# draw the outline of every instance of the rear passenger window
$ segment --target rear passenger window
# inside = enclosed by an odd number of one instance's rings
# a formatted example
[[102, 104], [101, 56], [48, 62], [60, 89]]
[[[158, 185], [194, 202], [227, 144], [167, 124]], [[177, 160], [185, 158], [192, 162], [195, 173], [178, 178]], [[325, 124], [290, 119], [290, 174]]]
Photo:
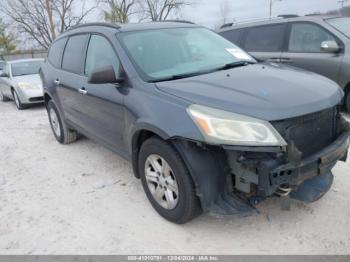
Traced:
[[49, 52], [48, 59], [51, 63], [54, 66], [60, 68], [61, 66], [62, 57], [67, 38], [62, 38], [64, 39], [60, 39], [53, 43], [51, 47]]
[[222, 36], [231, 42], [241, 47], [242, 36], [243, 36], [245, 30], [243, 29], [234, 29], [236, 30], [225, 31], [220, 33], [221, 35]]
[[73, 73], [80, 74], [82, 70], [82, 66], [83, 60], [85, 56], [84, 51], [85, 53], [85, 46], [87, 39], [88, 35], [78, 35], [70, 37], [65, 48], [64, 54], [63, 57], [62, 68]]
[[96, 35], [92, 35], [89, 44], [86, 59], [85, 74], [88, 75], [95, 70], [108, 66], [112, 66], [114, 68], [117, 78], [119, 71], [119, 64], [120, 66], [119, 60], [114, 50], [111, 45], [105, 37], [100, 36]]
[[267, 52], [280, 52], [282, 48], [284, 37], [284, 33], [285, 25], [279, 24], [281, 25], [273, 25], [250, 28], [247, 33], [244, 47], [246, 51]]
[[321, 45], [323, 41], [336, 41], [336, 39], [329, 33], [327, 31], [316, 25], [308, 23], [296, 23], [292, 25], [291, 29], [289, 45], [289, 52], [321, 52]]

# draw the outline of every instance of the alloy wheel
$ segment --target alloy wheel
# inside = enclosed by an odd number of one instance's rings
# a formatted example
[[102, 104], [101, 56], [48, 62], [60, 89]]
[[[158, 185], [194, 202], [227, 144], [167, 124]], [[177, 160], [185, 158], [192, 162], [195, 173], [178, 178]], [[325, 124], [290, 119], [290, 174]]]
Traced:
[[53, 130], [53, 131], [57, 137], [60, 137], [61, 135], [61, 131], [60, 124], [58, 118], [58, 117], [55, 110], [52, 107], [49, 112], [51, 125]]
[[148, 188], [156, 202], [165, 209], [170, 210], [174, 209], [178, 202], [179, 198], [179, 194], [178, 185], [174, 174], [169, 164], [162, 157], [158, 155], [152, 154], [146, 159], [145, 166], [145, 176]]

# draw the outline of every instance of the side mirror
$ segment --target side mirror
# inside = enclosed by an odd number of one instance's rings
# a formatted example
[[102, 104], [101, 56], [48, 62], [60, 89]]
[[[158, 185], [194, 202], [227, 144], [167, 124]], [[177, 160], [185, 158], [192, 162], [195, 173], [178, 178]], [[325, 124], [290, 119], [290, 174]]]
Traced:
[[338, 44], [336, 43], [338, 42], [332, 41], [325, 41], [321, 43], [321, 49], [323, 52], [334, 53], [335, 53], [340, 51], [340, 48]]
[[93, 71], [88, 77], [88, 83], [93, 84], [99, 84], [116, 83], [120, 83], [124, 81], [125, 79], [126, 78], [122, 77], [117, 78], [115, 72], [114, 68], [112, 66], [108, 66], [106, 67], [100, 68]]

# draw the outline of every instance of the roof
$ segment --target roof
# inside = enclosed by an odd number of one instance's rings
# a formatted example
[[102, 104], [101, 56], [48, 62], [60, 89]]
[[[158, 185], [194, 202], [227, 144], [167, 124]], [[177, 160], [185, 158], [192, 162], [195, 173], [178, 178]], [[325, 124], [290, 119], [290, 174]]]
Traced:
[[66, 33], [78, 30], [83, 30], [92, 27], [101, 27], [108, 28], [120, 31], [121, 32], [138, 31], [142, 30], [161, 29], [169, 28], [188, 27], [201, 27], [191, 22], [182, 20], [165, 20], [167, 21], [157, 22], [134, 23], [123, 24], [101, 23], [88, 23], [75, 26], [71, 28], [62, 34], [61, 36], [65, 35]]
[[32, 59], [19, 59], [15, 60], [7, 61], [9, 64], [13, 64], [17, 63], [26, 62], [43, 61], [46, 59], [41, 58], [34, 58]]
[[273, 18], [261, 19], [263, 20], [248, 21], [240, 23], [233, 24], [232, 26], [226, 26], [219, 30], [221, 32], [227, 31], [232, 29], [233, 28], [242, 28], [256, 26], [270, 24], [274, 24], [290, 22], [297, 21], [312, 21], [317, 22], [332, 18], [337, 18], [342, 16], [330, 15], [310, 14], [311, 15], [301, 16], [293, 16], [291, 15], [281, 16]]
[[119, 31], [123, 32], [136, 31], [144, 30], [161, 29], [171, 28], [188, 27], [200, 27], [200, 26], [189, 22], [183, 21], [166, 21], [162, 22], [157, 22], [137, 23], [132, 23], [121, 25]]

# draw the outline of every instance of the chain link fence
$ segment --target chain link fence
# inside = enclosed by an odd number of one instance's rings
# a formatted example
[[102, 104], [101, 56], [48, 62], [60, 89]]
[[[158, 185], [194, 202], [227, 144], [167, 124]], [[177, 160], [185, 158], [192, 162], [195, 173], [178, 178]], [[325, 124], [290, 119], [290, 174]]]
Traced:
[[10, 61], [19, 59], [38, 58], [46, 58], [47, 56], [47, 51], [45, 50], [32, 50], [28, 51], [24, 51], [18, 52], [11, 54], [5, 54], [1, 55], [0, 59], [5, 59], [3, 60]]

